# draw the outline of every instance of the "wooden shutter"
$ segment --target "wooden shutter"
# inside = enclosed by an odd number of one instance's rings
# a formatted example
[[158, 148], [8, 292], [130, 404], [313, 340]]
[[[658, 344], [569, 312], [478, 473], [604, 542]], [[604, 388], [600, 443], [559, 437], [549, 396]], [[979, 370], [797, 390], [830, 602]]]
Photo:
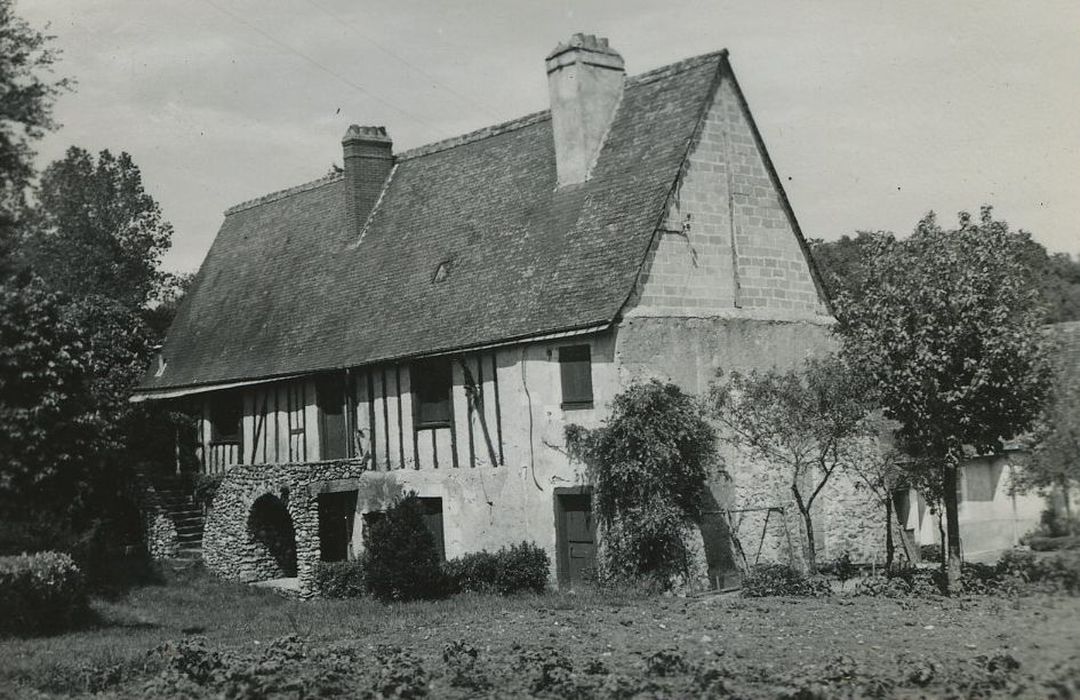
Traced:
[[562, 406], [567, 407], [580, 407], [591, 406], [593, 402], [593, 393], [591, 371], [591, 352], [589, 344], [559, 347], [559, 359], [562, 394]]

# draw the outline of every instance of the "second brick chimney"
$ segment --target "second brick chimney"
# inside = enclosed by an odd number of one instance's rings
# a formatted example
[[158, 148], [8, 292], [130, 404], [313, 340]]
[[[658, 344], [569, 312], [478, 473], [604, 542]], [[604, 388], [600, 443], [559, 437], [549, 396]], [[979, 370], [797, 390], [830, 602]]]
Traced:
[[623, 92], [625, 65], [619, 53], [609, 47], [607, 39], [579, 33], [573, 35], [567, 43], [558, 45], [547, 57], [546, 65], [555, 149], [558, 186], [585, 182], [597, 157]]
[[351, 125], [347, 130], [342, 140], [344, 155], [344, 176], [346, 192], [346, 210], [349, 224], [358, 235], [375, 205], [394, 164], [392, 141], [383, 127]]

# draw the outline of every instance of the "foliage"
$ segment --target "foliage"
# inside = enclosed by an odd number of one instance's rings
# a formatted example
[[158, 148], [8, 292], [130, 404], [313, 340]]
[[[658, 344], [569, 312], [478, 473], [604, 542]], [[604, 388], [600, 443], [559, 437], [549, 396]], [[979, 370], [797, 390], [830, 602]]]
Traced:
[[742, 582], [742, 596], [747, 597], [770, 597], [775, 596], [816, 597], [830, 594], [830, 588], [827, 582], [820, 579], [808, 576], [793, 567], [782, 564], [758, 564], [749, 569]]
[[330, 598], [351, 598], [362, 597], [366, 592], [365, 575], [361, 560], [350, 560], [333, 562], [317, 562], [315, 569], [315, 587], [319, 595]]
[[801, 368], [781, 372], [774, 369], [766, 372], [732, 373], [721, 383], [722, 375], [711, 385], [709, 398], [713, 414], [725, 429], [721, 437], [755, 459], [760, 460], [789, 487], [804, 522], [807, 558], [811, 572], [816, 570], [816, 551], [812, 513], [815, 500], [837, 470], [846, 470], [866, 459], [867, 447], [875, 432], [869, 421], [872, 397], [861, 378], [835, 356], [808, 359]]
[[207, 510], [212, 506], [213, 500], [224, 478], [224, 474], [210, 474], [200, 473], [195, 478], [193, 486], [193, 494], [195, 502]]
[[920, 559], [926, 562], [937, 563], [942, 561], [943, 557], [942, 548], [940, 544], [936, 543], [926, 544], [920, 546]]
[[914, 458], [904, 464], [911, 481], [944, 501], [947, 524], [950, 584], [959, 580], [959, 530], [956, 499], [957, 468], [967, 446], [983, 454], [999, 452], [1003, 442], [1031, 428], [1049, 388], [1049, 374], [1040, 326], [1043, 315], [1030, 274], [1021, 259], [1022, 238], [1010, 232], [1006, 223], [993, 220], [990, 207], [984, 207], [978, 222], [962, 212], [958, 230], [947, 231], [938, 226], [933, 214], [927, 215], [910, 238], [900, 241], [884, 238], [871, 242], [865, 262], [866, 282], [858, 295], [842, 290], [835, 301], [843, 357], [858, 372], [868, 378], [888, 418], [900, 423], [896, 433], [900, 447]]
[[[57, 126], [52, 117], [52, 109], [56, 97], [72, 85], [68, 79], [54, 79], [51, 74], [59, 53], [51, 45], [54, 37], [42, 33], [15, 15], [13, 0], [0, 0], [0, 128], [0, 228], [8, 232], [18, 210], [22, 206], [24, 193], [34, 176], [32, 144]], [[8, 251], [5, 242], [5, 231], [0, 231], [0, 260], [7, 260]]]
[[364, 528], [364, 551], [362, 561], [366, 588], [371, 595], [384, 602], [434, 598], [444, 595], [446, 587], [441, 573], [438, 551], [432, 535], [424, 522], [422, 504], [414, 493], [402, 497], [379, 518]]
[[687, 540], [691, 526], [700, 520], [705, 501], [707, 480], [718, 464], [714, 430], [705, 417], [700, 403], [673, 384], [653, 380], [631, 385], [612, 400], [611, 415], [600, 428], [589, 430], [573, 424], [566, 428], [566, 443], [571, 456], [585, 463], [593, 492], [593, 506], [599, 533], [598, 567], [600, 579], [609, 581], [655, 575], [667, 586], [675, 576], [689, 577], [691, 566]]
[[127, 152], [115, 157], [109, 150], [101, 151], [96, 158], [87, 151], [73, 146], [66, 153], [64, 158], [49, 165], [43, 173], [37, 195], [38, 201], [23, 248], [23, 255], [29, 265], [56, 289], [78, 298], [103, 297], [114, 301], [127, 310], [140, 310], [159, 299], [167, 279], [159, 268], [161, 258], [171, 244], [172, 227], [162, 216], [159, 205], [144, 189], [140, 170]]
[[[1029, 447], [1028, 453], [1020, 462], [1020, 469], [1015, 471], [1011, 487], [1015, 492], [1024, 493], [1036, 490], [1052, 497], [1055, 493], [1061, 498], [1065, 510], [1063, 521], [1073, 534], [1078, 533], [1069, 494], [1080, 489], [1080, 370], [1067, 366], [1059, 370], [1050, 396], [1031, 435], [1025, 440]], [[1063, 364], [1068, 365], [1068, 358]]]
[[94, 380], [90, 333], [70, 320], [65, 313], [65, 298], [48, 290], [41, 279], [24, 272], [0, 283], [0, 500], [9, 519], [55, 502], [74, 504], [81, 500], [101, 463], [97, 459], [105, 447], [101, 434], [105, 427], [103, 417], [89, 387]]
[[25, 635], [57, 632], [69, 628], [87, 612], [87, 600], [85, 584], [81, 573], [72, 558], [66, 554], [54, 552], [42, 552], [36, 554], [0, 557], [0, 636], [10, 634]]
[[446, 562], [443, 566], [448, 585], [453, 592], [497, 593], [503, 595], [521, 592], [543, 593], [547, 585], [550, 567], [550, 562], [546, 551], [534, 544], [524, 542], [503, 548], [493, 553], [486, 551], [470, 553]]
[[1028, 544], [1033, 551], [1051, 551], [1080, 549], [1080, 535], [1067, 535], [1065, 536], [1050, 537], [1032, 536], [1027, 539]]
[[[1042, 304], [1046, 310], [1045, 323], [1053, 323], [1080, 320], [1080, 260], [1066, 253], [1050, 253], [1026, 232], [1020, 230], [1018, 237], [1020, 261], [1032, 271]], [[834, 241], [815, 239], [809, 241], [814, 262], [819, 270], [829, 298], [835, 298], [842, 292], [858, 295], [867, 281], [864, 264], [876, 242], [883, 240], [896, 241], [892, 233], [859, 231], [854, 237], [845, 235]]]

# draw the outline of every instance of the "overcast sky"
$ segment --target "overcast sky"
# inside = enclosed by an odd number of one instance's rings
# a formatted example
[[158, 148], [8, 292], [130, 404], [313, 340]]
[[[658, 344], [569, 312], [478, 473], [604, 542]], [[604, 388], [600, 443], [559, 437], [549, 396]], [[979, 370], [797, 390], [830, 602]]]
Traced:
[[60, 99], [56, 114], [64, 126], [39, 146], [41, 165], [60, 156], [68, 145], [130, 152], [142, 170], [144, 182], [177, 230], [166, 267], [194, 271], [206, 253], [228, 205], [319, 177], [341, 160], [340, 139], [349, 123], [386, 125], [399, 151], [547, 107], [544, 55], [576, 30], [607, 36], [625, 59], [629, 75], [725, 46], [806, 235], [831, 239], [864, 228], [907, 233], [929, 208], [952, 225], [957, 211], [989, 203], [1015, 227], [1028, 229], [1052, 251], [1080, 251], [1080, 2], [766, 2], [498, 0], [459, 2], [312, 0], [17, 0], [17, 12], [39, 28], [47, 23], [64, 53], [59, 72], [77, 79], [77, 91]]

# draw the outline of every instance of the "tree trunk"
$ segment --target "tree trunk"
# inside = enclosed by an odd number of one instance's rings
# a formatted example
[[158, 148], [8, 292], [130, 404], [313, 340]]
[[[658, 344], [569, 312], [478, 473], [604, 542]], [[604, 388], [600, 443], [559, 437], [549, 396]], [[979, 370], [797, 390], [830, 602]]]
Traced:
[[808, 569], [811, 574], [817, 574], [816, 553], [816, 549], [813, 525], [811, 516], [808, 509], [800, 509], [802, 513], [806, 529], [807, 541], [808, 546], [807, 551]]
[[1063, 502], [1066, 520], [1066, 528], [1069, 535], [1075, 535], [1075, 524], [1073, 520], [1072, 515], [1069, 493], [1069, 484], [1067, 479], [1062, 478], [1060, 485], [1062, 490]]
[[957, 489], [958, 465], [954, 460], [944, 466], [943, 483], [943, 500], [945, 509], [946, 521], [947, 547], [944, 554], [947, 594], [957, 593], [961, 582], [961, 546], [959, 528]]
[[887, 575], [893, 571], [894, 556], [893, 525], [893, 505], [891, 496], [886, 489], [885, 503], [886, 509], [886, 516], [885, 520], [886, 528], [886, 562], [885, 566]]

